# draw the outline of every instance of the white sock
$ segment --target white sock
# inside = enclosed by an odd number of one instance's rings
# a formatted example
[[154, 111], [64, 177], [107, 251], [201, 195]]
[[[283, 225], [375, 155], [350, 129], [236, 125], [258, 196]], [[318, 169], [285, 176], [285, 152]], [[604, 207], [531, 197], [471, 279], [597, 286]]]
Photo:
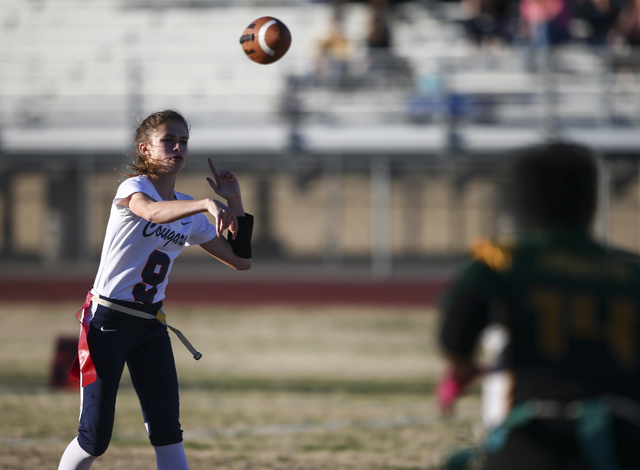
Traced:
[[78, 444], [77, 437], [73, 439], [64, 452], [59, 465], [58, 470], [89, 470], [93, 462], [98, 457], [92, 456], [82, 449], [79, 444]]
[[178, 443], [165, 446], [153, 446], [156, 453], [157, 469], [160, 470], [188, 470], [188, 465], [182, 443]]

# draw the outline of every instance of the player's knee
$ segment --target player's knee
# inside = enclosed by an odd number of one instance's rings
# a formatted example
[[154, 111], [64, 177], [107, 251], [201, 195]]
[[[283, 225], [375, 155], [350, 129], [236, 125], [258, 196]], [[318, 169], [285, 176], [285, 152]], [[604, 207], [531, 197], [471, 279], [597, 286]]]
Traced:
[[179, 414], [178, 407], [175, 407], [174, 413], [168, 413], [158, 416], [158, 414], [155, 415], [155, 419], [148, 420], [145, 424], [149, 437], [150, 443], [154, 446], [165, 446], [179, 443], [183, 441], [182, 433], [183, 434], [179, 420]]
[[98, 457], [104, 454], [109, 446], [111, 436], [103, 436], [93, 437], [82, 434], [84, 433], [79, 433], [78, 438], [78, 443], [83, 450], [92, 456]]
[[150, 443], [155, 447], [165, 446], [179, 443], [183, 441], [182, 435], [182, 431], [176, 431], [178, 432], [173, 432], [151, 433], [149, 435]]

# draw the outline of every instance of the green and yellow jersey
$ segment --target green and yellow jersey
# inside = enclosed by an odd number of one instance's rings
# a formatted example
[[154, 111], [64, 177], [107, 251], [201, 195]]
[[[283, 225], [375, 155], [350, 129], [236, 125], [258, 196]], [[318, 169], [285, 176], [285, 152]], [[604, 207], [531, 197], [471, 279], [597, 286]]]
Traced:
[[481, 332], [492, 321], [505, 325], [511, 339], [505, 353], [505, 367], [512, 372], [513, 382], [512, 399], [515, 403], [532, 398], [569, 401], [588, 396], [610, 393], [640, 399], [640, 262], [609, 251], [582, 232], [555, 228], [518, 239], [511, 245], [498, 245], [482, 239], [472, 249], [474, 260], [467, 265], [446, 296], [442, 306], [444, 316], [440, 336], [442, 346], [451, 354], [467, 358], [473, 355]]

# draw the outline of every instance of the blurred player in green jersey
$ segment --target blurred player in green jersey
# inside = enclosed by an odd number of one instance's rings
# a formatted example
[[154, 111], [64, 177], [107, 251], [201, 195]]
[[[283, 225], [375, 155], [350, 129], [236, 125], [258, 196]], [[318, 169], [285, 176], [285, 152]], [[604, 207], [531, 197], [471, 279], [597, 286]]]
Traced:
[[595, 241], [590, 234], [597, 201], [597, 165], [591, 151], [579, 145], [556, 143], [522, 150], [515, 160], [508, 179], [507, 192], [519, 230], [512, 244], [479, 243], [473, 251], [474, 258], [455, 281], [442, 306], [443, 319], [438, 336], [450, 369], [438, 387], [438, 397], [444, 412], [449, 412], [457, 395], [479, 373], [478, 340], [488, 325], [498, 323], [505, 328], [508, 338], [502, 363], [510, 379], [506, 419], [489, 434], [480, 467], [487, 470], [508, 469], [529, 470], [582, 469], [605, 470], [640, 469], [640, 284], [640, 265], [630, 257], [615, 253]]

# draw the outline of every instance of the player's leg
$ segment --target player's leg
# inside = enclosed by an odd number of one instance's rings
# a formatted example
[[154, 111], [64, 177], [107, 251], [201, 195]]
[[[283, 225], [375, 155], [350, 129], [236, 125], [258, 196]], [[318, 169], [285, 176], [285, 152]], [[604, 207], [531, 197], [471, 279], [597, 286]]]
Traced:
[[81, 407], [80, 424], [77, 437], [69, 444], [60, 462], [59, 470], [87, 470], [95, 459], [105, 452], [110, 442], [113, 428], [117, 392], [124, 366], [129, 338], [126, 332], [116, 331], [104, 332], [92, 324], [89, 329], [88, 340], [91, 356], [96, 369], [97, 375], [96, 381], [81, 388]]
[[97, 457], [91, 455], [81, 448], [76, 437], [71, 442], [66, 449], [60, 461], [58, 469], [61, 470], [89, 470], [93, 462]]
[[156, 454], [157, 470], [188, 470], [188, 466], [182, 442], [164, 446], [153, 446]]
[[113, 428], [117, 393], [131, 339], [130, 334], [126, 331], [103, 331], [92, 323], [88, 333], [88, 342], [92, 359], [96, 370], [96, 381], [82, 388], [81, 417], [78, 438], [79, 445], [90, 454], [96, 456], [102, 455], [106, 450], [111, 439]]
[[162, 329], [160, 334], [155, 333], [153, 337], [132, 352], [127, 362], [133, 384], [139, 398], [150, 440], [156, 452], [157, 465], [159, 470], [187, 470], [188, 466], [182, 444], [182, 432], [179, 420], [179, 400], [177, 375], [172, 348], [166, 327], [160, 325]]

